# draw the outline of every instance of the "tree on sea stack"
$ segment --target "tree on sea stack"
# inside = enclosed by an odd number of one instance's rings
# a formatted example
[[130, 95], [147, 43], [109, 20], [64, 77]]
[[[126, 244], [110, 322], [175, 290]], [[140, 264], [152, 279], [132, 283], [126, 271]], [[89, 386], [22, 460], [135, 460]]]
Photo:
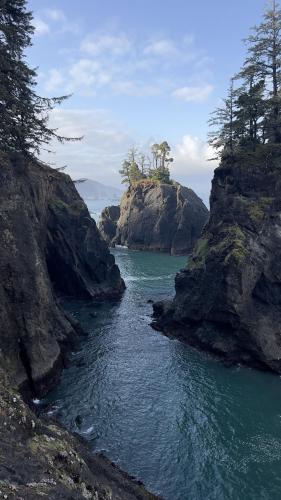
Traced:
[[146, 180], [154, 181], [171, 184], [169, 166], [174, 160], [170, 155], [171, 149], [167, 141], [164, 141], [159, 144], [154, 143], [151, 147], [151, 156], [146, 157], [143, 153], [139, 154], [138, 150], [133, 146], [129, 151], [127, 157], [122, 164], [122, 168], [119, 172], [122, 178], [123, 178], [122, 183], [126, 183], [130, 186], [139, 182]]
[[48, 127], [49, 114], [52, 109], [66, 100], [70, 96], [64, 96], [51, 98], [41, 97], [35, 92], [37, 74], [35, 69], [29, 68], [25, 56], [25, 50], [32, 45], [31, 38], [34, 33], [34, 28], [32, 24], [32, 14], [27, 8], [27, 0], [0, 0], [0, 140], [0, 151], [7, 154], [17, 152], [22, 153], [30, 158], [35, 158], [40, 154], [40, 150], [48, 145], [52, 139], [56, 139], [60, 142], [77, 140], [81, 138], [69, 138], [59, 135], [58, 130]]

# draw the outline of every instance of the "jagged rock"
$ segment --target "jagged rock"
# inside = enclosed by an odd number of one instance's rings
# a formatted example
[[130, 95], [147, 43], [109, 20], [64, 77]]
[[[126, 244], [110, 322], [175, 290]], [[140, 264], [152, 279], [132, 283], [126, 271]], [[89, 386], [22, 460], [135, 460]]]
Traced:
[[0, 440], [1, 444], [0, 463], [0, 498], [5, 498], [19, 500], [37, 500], [44, 497], [50, 500], [66, 500], [70, 499], [83, 500], [156, 500], [157, 497], [147, 492], [142, 484], [122, 471], [101, 454], [93, 455], [85, 441], [76, 435], [71, 434], [56, 423], [48, 419], [37, 418], [16, 392], [11, 388], [11, 384], [0, 368]]
[[12, 161], [1, 162], [0, 175], [0, 335], [0, 363], [13, 376], [14, 385], [27, 387], [38, 394], [43, 394], [56, 383], [64, 363], [64, 353], [70, 348], [80, 331], [74, 320], [64, 313], [56, 298], [57, 294], [70, 295], [77, 298], [98, 299], [119, 296], [125, 287], [113, 258], [109, 252], [107, 246], [100, 237], [98, 230], [69, 176], [47, 167], [28, 163], [16, 155]]
[[[208, 211], [204, 204], [192, 190], [177, 183], [171, 184], [161, 184], [153, 182], [143, 182], [129, 188], [121, 200], [120, 217], [116, 224], [117, 208], [113, 207], [107, 208], [103, 213], [100, 225], [100, 229], [104, 238], [112, 245], [122, 245], [132, 249], [168, 252], [174, 255], [184, 255], [190, 253], [208, 218]], [[114, 217], [110, 214], [114, 208]], [[115, 227], [117, 231], [112, 238]]]
[[258, 153], [234, 160], [229, 158], [216, 170], [212, 188], [210, 218], [201, 238], [198, 242], [187, 268], [179, 273], [176, 278], [176, 296], [172, 302], [155, 304], [155, 327], [162, 330], [169, 335], [174, 335], [191, 344], [217, 354], [232, 363], [243, 363], [281, 373], [281, 179], [280, 156]]
[[120, 206], [111, 206], [105, 208], [102, 212], [100, 221], [99, 222], [99, 229], [103, 238], [109, 246], [113, 245], [114, 240], [116, 236], [117, 229], [117, 225], [120, 215]]

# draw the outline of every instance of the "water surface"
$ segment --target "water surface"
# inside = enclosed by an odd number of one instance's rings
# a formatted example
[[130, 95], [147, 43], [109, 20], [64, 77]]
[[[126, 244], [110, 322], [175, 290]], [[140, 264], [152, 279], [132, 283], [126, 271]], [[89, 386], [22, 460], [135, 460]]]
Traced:
[[67, 305], [89, 333], [89, 337], [81, 343], [80, 350], [72, 356], [72, 366], [65, 371], [60, 385], [49, 397], [50, 408], [67, 427], [88, 439], [93, 450], [103, 450], [109, 458], [143, 481], [147, 487], [169, 500], [254, 500], [265, 499], [276, 500], [281, 498], [281, 382], [280, 377], [243, 368], [227, 369], [217, 361], [177, 341], [168, 339], [150, 328], [151, 305], [148, 300], [159, 300], [173, 293], [174, 275], [185, 263], [185, 259], [166, 255], [117, 249], [113, 252], [128, 287], [122, 301], [110, 304], [72, 303]]

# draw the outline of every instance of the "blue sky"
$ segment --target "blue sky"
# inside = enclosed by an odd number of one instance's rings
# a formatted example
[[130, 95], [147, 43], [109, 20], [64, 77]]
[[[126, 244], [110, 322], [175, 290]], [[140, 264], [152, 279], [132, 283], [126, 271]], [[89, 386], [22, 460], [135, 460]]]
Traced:
[[172, 170], [172, 177], [191, 187], [207, 202], [214, 163], [205, 161], [210, 154], [206, 144], [207, 122], [210, 114], [224, 96], [231, 76], [239, 69], [245, 54], [245, 47], [242, 41], [249, 33], [250, 27], [259, 22], [265, 7], [265, 0], [237, 0], [232, 2], [220, 0], [202, 0], [197, 2], [186, 0], [84, 0], [79, 2], [75, 0], [29, 0], [29, 6], [34, 13], [36, 31], [33, 46], [28, 55], [29, 62], [38, 68], [39, 92], [45, 95], [57, 95], [72, 93], [72, 98], [60, 109], [51, 114], [51, 124], [60, 127], [62, 134], [84, 135], [84, 140], [80, 143], [62, 146], [54, 144], [55, 155], [50, 158], [45, 154], [44, 158], [59, 166], [66, 164], [73, 178], [86, 177], [117, 186], [120, 182], [118, 170], [128, 148], [134, 144], [146, 150], [152, 142], [166, 140], [171, 144], [175, 160]]

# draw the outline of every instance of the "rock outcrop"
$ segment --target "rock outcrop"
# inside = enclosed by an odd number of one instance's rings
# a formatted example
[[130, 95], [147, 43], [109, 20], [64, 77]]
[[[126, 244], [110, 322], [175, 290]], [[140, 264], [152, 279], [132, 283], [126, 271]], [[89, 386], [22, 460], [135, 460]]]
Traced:
[[130, 477], [102, 455], [93, 455], [85, 442], [77, 436], [71, 434], [54, 422], [50, 420], [38, 418], [23, 401], [17, 392], [13, 390], [4, 373], [0, 369], [0, 439], [1, 443], [0, 464], [0, 498], [20, 500], [36, 500], [43, 498], [50, 500], [151, 500], [156, 500], [155, 496], [147, 492], [141, 483]]
[[63, 366], [66, 352], [81, 332], [79, 326], [64, 312], [57, 299], [58, 294], [97, 300], [120, 296], [125, 287], [114, 261], [70, 178], [65, 175], [42, 165], [27, 164], [17, 155], [10, 161], [1, 161], [0, 176], [0, 271], [1, 275], [0, 294], [0, 497], [19, 500], [45, 498], [52, 500], [68, 499], [117, 500], [155, 500], [155, 496], [147, 492], [141, 483], [130, 477], [102, 455], [93, 455], [85, 442], [78, 436], [70, 433], [46, 417], [38, 418], [32, 408], [25, 403], [19, 393], [20, 388], [26, 398], [31, 394], [44, 395], [57, 381]]
[[[113, 246], [117, 244], [133, 249], [167, 252], [173, 255], [184, 255], [190, 253], [196, 241], [200, 236], [202, 229], [208, 218], [208, 211], [204, 204], [192, 190], [177, 183], [171, 184], [161, 184], [153, 182], [142, 182], [130, 187], [121, 200], [120, 217], [116, 225], [116, 219], [112, 220], [111, 212], [107, 209], [103, 213], [100, 225], [100, 229], [106, 240]], [[111, 238], [115, 225], [117, 234]]]
[[109, 206], [102, 211], [101, 218], [99, 222], [99, 229], [103, 238], [109, 246], [114, 245], [114, 241], [116, 236], [117, 231], [117, 227], [118, 221], [120, 217], [120, 206]]
[[216, 169], [212, 187], [210, 219], [186, 268], [176, 276], [176, 295], [172, 303], [160, 303], [155, 305], [155, 327], [170, 335], [174, 335], [190, 344], [215, 353], [232, 363], [241, 363], [281, 373], [281, 177], [280, 158], [266, 152], [249, 155], [243, 158], [225, 160], [220, 167]]
[[125, 287], [113, 258], [102, 239], [95, 224], [69, 176], [44, 166], [27, 164], [18, 156], [12, 161], [2, 162], [0, 170], [0, 276], [0, 363], [11, 375], [16, 386], [21, 387], [25, 386], [38, 394], [43, 394], [55, 384], [63, 366], [65, 351], [71, 347], [80, 330], [73, 320], [64, 313], [57, 299], [57, 295], [66, 295], [84, 299], [99, 299], [119, 296]]

